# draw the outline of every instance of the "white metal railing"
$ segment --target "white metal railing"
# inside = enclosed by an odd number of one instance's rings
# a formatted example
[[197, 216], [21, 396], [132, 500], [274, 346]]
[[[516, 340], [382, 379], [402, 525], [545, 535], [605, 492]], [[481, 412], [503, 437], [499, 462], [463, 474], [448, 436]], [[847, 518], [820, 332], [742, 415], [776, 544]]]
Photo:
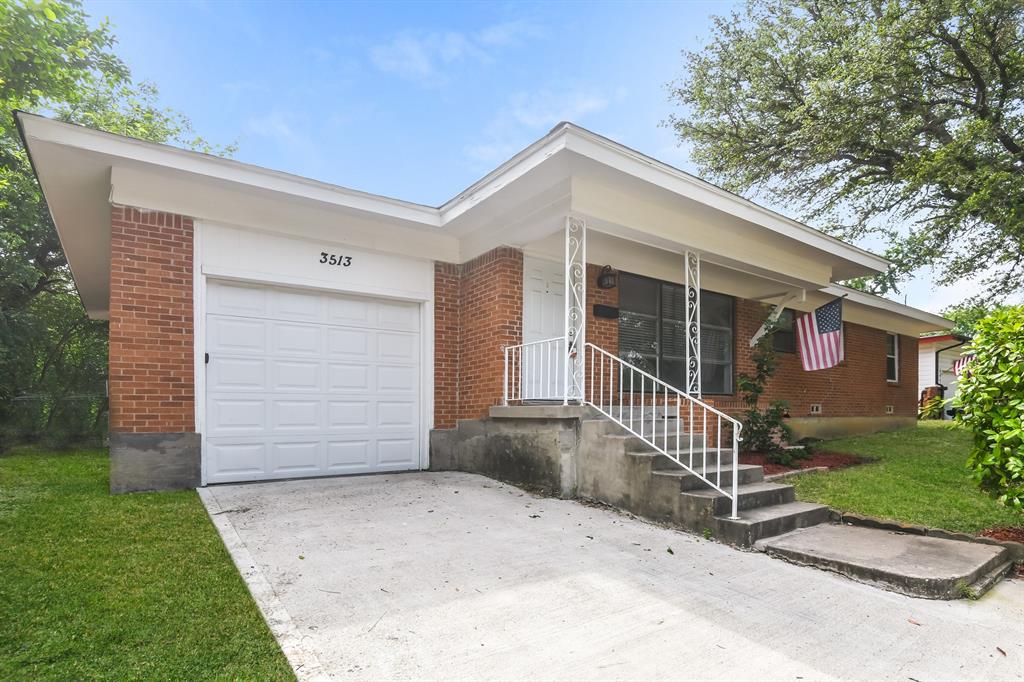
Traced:
[[[738, 455], [742, 423], [697, 398], [687, 394], [591, 343], [586, 343], [584, 362], [587, 376], [584, 393], [584, 401], [653, 448], [731, 499], [732, 505], [731, 518], [738, 518]], [[731, 485], [728, 491], [721, 486], [724, 452], [726, 471], [731, 468]], [[730, 447], [723, 448], [723, 425]], [[715, 447], [709, 450], [708, 441], [713, 434]]]
[[564, 336], [549, 339], [521, 344], [506, 347], [504, 351], [504, 378], [503, 403], [507, 406], [510, 402], [555, 400], [564, 401], [566, 395], [565, 388], [566, 356]]

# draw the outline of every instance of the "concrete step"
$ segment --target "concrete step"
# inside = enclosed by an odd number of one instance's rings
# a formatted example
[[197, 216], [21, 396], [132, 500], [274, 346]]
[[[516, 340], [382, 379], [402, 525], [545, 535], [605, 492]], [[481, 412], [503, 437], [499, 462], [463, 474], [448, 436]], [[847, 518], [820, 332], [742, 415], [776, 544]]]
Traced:
[[973, 598], [981, 595], [1008, 573], [1013, 563], [1008, 549], [1002, 546], [907, 534], [882, 529], [832, 524], [824, 524], [760, 540], [754, 546], [770, 555], [803, 565], [809, 565], [839, 573], [855, 580], [911, 596], [939, 599]]
[[[705, 470], [698, 466], [693, 473], [681, 468], [673, 462], [662, 456], [662, 460], [668, 463], [663, 467], [657, 466], [653, 474], [657, 476], [675, 478], [679, 480], [680, 492], [705, 488], [708, 486], [697, 474], [704, 474]], [[749, 464], [738, 464], [737, 469], [739, 476], [737, 485], [741, 485], [759, 482], [764, 480], [763, 466]], [[721, 487], [728, 489], [732, 484], [732, 467], [723, 464], [721, 475]], [[716, 480], [717, 469], [712, 465], [707, 468], [707, 478], [712, 481]]]
[[[629, 451], [642, 451], [650, 449], [651, 445], [648, 440], [653, 441], [657, 446], [665, 449], [670, 452], [679, 452], [690, 453], [691, 447], [695, 453], [703, 452], [704, 435], [694, 433], [691, 440], [690, 434], [684, 433], [677, 435], [673, 432], [666, 438], [662, 436], [653, 437], [646, 431], [643, 438], [631, 434], [625, 448]], [[694, 456], [699, 457], [699, 453]], [[731, 449], [729, 452], [731, 458]]]
[[742, 547], [752, 547], [759, 539], [780, 535], [787, 532], [823, 523], [829, 519], [829, 508], [823, 505], [795, 501], [741, 511], [739, 519], [730, 519], [725, 516], [715, 516], [715, 534], [719, 540]]
[[[790, 503], [795, 501], [795, 488], [791, 485], [767, 482], [757, 482], [737, 486], [737, 504], [739, 512], [759, 508]], [[732, 501], [729, 496], [715, 489], [701, 489], [681, 492], [684, 499], [683, 504], [690, 508], [705, 508], [710, 510], [713, 517], [731, 514]]]

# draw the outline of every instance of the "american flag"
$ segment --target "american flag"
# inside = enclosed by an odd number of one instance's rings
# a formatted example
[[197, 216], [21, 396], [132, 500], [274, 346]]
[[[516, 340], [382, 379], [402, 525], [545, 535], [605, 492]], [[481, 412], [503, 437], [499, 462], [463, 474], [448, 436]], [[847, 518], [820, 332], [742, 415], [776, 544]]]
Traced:
[[954, 375], [959, 376], [961, 373], [974, 358], [974, 354], [970, 354], [959, 357], [954, 363], [952, 368]]
[[799, 353], [804, 371], [812, 371], [833, 367], [844, 360], [844, 344], [842, 322], [842, 298], [838, 298], [807, 314], [800, 316], [796, 322]]

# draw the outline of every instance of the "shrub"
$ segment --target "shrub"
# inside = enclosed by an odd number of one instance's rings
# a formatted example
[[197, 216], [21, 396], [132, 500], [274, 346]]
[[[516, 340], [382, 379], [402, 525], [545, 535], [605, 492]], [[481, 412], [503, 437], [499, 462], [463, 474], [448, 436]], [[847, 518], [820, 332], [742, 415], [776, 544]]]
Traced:
[[938, 396], [932, 396], [919, 407], [918, 420], [936, 420], [942, 418], [942, 414], [946, 401], [942, 398]]
[[759, 408], [759, 400], [776, 368], [777, 362], [772, 343], [772, 333], [775, 329], [774, 325], [769, 325], [768, 333], [764, 334], [755, 347], [752, 357], [755, 367], [754, 374], [741, 373], [736, 380], [741, 394], [741, 398], [747, 407], [743, 414], [742, 449], [746, 451], [755, 451], [763, 453], [769, 462], [786, 465], [790, 464], [794, 458], [793, 452], [782, 448], [792, 437], [791, 431], [784, 421], [789, 406], [783, 401], [773, 401], [765, 408]]
[[975, 355], [960, 376], [956, 401], [960, 409], [955, 419], [973, 432], [973, 448], [967, 463], [980, 487], [1004, 505], [1024, 510], [1024, 392], [1024, 305], [997, 310], [979, 322], [969, 350]]

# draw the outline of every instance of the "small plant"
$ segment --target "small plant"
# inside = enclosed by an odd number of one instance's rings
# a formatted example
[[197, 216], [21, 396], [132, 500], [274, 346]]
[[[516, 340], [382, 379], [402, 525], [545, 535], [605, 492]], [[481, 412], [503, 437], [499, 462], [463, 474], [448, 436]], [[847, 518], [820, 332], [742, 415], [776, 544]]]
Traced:
[[755, 451], [763, 453], [769, 462], [786, 465], [792, 461], [794, 454], [786, 454], [783, 446], [791, 441], [792, 433], [784, 421], [788, 411], [788, 404], [783, 401], [773, 401], [763, 409], [759, 407], [760, 398], [764, 394], [767, 385], [777, 366], [777, 361], [772, 343], [772, 333], [777, 329], [777, 323], [767, 323], [767, 331], [759, 340], [751, 357], [756, 368], [752, 375], [744, 373], [738, 374], [737, 383], [741, 394], [741, 398], [747, 407], [743, 415], [743, 450], [748, 451]]
[[964, 580], [962, 579], [956, 583], [955, 588], [958, 594], [963, 598], [970, 600], [977, 600], [979, 596], [976, 590]]
[[702, 535], [705, 540], [711, 540], [713, 537], [713, 531], [709, 528], [704, 528], [702, 532]]
[[967, 464], [980, 488], [1007, 507], [1024, 511], [1024, 305], [999, 309], [979, 321], [970, 348], [974, 356], [960, 374], [956, 402], [960, 409], [955, 416], [957, 422], [973, 431], [973, 446]]
[[939, 396], [933, 396], [922, 403], [919, 409], [918, 416], [918, 420], [934, 420], [941, 419], [943, 410], [948, 401], [945, 400]]

